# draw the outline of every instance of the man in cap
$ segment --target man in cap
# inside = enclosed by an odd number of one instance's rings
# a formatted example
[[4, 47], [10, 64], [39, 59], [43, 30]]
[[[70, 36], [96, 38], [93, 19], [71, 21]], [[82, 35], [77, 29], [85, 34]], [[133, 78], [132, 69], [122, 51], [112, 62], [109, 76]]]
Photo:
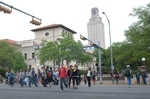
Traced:
[[130, 89], [131, 83], [132, 71], [130, 68], [130, 65], [127, 65], [127, 69], [125, 71], [125, 75], [127, 78], [127, 82]]

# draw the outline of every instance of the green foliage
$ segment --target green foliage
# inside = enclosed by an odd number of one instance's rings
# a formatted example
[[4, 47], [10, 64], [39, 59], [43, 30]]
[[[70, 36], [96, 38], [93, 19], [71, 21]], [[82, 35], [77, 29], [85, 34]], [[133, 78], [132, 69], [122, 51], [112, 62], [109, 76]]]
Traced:
[[22, 54], [19, 50], [18, 52], [18, 49], [13, 46], [12, 47], [9, 43], [8, 45], [8, 42], [4, 41], [0, 41], [0, 53], [1, 51], [0, 56], [0, 64], [1, 68], [12, 70], [10, 69], [14, 69], [14, 71], [18, 71], [21, 67], [22, 68], [26, 70], [27, 68], [27, 66], [25, 62], [24, 63], [24, 59]]
[[[149, 44], [150, 40], [150, 19], [149, 21], [150, 15], [150, 2], [146, 7], [140, 6], [142, 7], [134, 8], [133, 7], [133, 11], [134, 12], [130, 13], [130, 16], [138, 17], [139, 20], [136, 22], [135, 22], [129, 26], [128, 30], [125, 30], [125, 34], [126, 38], [123, 42], [116, 42], [112, 44], [113, 66], [114, 64], [115, 71], [120, 71], [126, 69], [126, 65], [128, 65], [129, 64], [132, 70], [136, 72], [138, 66], [142, 66], [143, 64], [142, 60], [141, 60], [143, 57], [146, 58], [145, 65], [148, 66], [148, 71], [150, 67], [150, 42]], [[103, 63], [104, 61], [106, 69], [109, 70], [110, 70], [111, 65], [110, 56], [110, 47], [106, 49], [107, 50], [103, 49], [101, 51], [101, 57]], [[94, 54], [97, 58], [96, 60], [98, 63], [98, 53], [96, 49], [94, 53]]]
[[0, 69], [0, 76], [1, 74], [4, 78], [5, 76], [6, 70], [1, 68]]
[[82, 75], [86, 74], [86, 70], [79, 70], [81, 75]]
[[0, 41], [0, 66], [3, 68], [10, 68], [8, 69], [12, 68], [14, 62], [15, 56], [16, 58], [15, 51], [18, 50], [14, 47], [10, 45], [5, 41]]
[[25, 61], [24, 62], [24, 58], [21, 52], [17, 51], [19, 52], [16, 52], [16, 57], [14, 62], [13, 69], [16, 73], [17, 72], [21, 69], [23, 70], [27, 70], [27, 65]]
[[62, 33], [62, 38], [58, 38], [57, 41], [52, 42], [51, 40], [50, 42], [44, 41], [42, 42], [44, 46], [40, 49], [38, 56], [40, 59], [40, 64], [43, 64], [48, 61], [53, 61], [51, 60], [58, 62], [59, 64], [65, 60], [67, 61], [67, 67], [69, 64], [69, 62], [77, 60], [76, 61], [79, 63], [84, 63], [88, 62], [92, 60], [92, 57], [91, 56], [84, 53], [83, 50], [83, 46], [81, 42], [79, 41], [76, 42], [73, 38], [72, 34], [68, 33]]

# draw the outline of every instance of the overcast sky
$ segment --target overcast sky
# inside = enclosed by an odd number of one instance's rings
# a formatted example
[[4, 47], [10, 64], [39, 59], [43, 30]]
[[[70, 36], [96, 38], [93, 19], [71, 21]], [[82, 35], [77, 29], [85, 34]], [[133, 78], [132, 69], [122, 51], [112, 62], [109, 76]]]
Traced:
[[[52, 24], [62, 24], [73, 30], [77, 32], [78, 33], [74, 36], [76, 40], [80, 39], [79, 35], [81, 34], [86, 37], [87, 37], [87, 22], [88, 24], [90, 17], [91, 19], [91, 9], [96, 6], [99, 10], [99, 15], [102, 19], [103, 24], [104, 22], [105, 28], [105, 33], [106, 47], [110, 46], [109, 35], [109, 30], [107, 21], [106, 17], [101, 12], [105, 12], [108, 17], [110, 21], [111, 34], [112, 42], [121, 42], [126, 39], [125, 38], [124, 34], [124, 30], [127, 30], [130, 25], [138, 19], [131, 17], [127, 16], [133, 11], [131, 10], [135, 7], [144, 6], [150, 2], [149, 0], [0, 0], [1, 1], [7, 4], [19, 9], [32, 15], [43, 20], [41, 26], [36, 26], [29, 23], [32, 18], [32, 17], [22, 13], [15, 10], [13, 10], [11, 14], [5, 14], [2, 12], [0, 12], [0, 39], [10, 39], [18, 41], [32, 39], [34, 39], [34, 32], [31, 32], [31, 28], [32, 29]], [[84, 45], [88, 42], [82, 41]], [[0, 5], [2, 5], [1, 2]]]

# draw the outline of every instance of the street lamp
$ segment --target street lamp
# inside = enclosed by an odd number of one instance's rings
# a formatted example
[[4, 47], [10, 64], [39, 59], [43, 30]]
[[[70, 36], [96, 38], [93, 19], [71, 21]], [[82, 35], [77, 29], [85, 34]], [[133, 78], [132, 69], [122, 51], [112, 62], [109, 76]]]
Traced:
[[101, 63], [101, 51], [100, 42], [99, 40], [98, 45], [92, 42], [92, 41], [81, 35], [80, 34], [80, 38], [83, 40], [88, 40], [89, 41], [91, 46], [93, 46], [98, 49], [98, 53], [99, 61], [99, 70], [100, 80], [100, 84], [104, 84], [102, 82], [102, 76]]
[[114, 71], [113, 61], [112, 50], [111, 37], [110, 22], [106, 14], [104, 13], [106, 12], [102, 12], [102, 15], [103, 13], [106, 17], [108, 22], [109, 28], [109, 32], [110, 44], [110, 52], [111, 64], [112, 76], [112, 83], [114, 84], [113, 69]]
[[146, 59], [144, 58], [140, 59], [143, 61], [143, 66], [145, 66], [145, 63]]

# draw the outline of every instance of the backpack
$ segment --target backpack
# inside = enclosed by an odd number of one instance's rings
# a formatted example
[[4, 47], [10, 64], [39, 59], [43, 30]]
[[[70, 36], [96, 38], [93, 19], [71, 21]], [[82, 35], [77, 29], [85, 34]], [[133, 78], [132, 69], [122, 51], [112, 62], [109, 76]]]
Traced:
[[96, 76], [95, 77], [95, 73], [92, 77], [94, 80]]
[[52, 77], [52, 72], [50, 71], [48, 71], [47, 75], [48, 77]]
[[142, 78], [145, 78], [146, 76], [146, 74], [142, 72]]
[[116, 78], [119, 78], [119, 74], [116, 74]]
[[131, 74], [130, 70], [127, 69], [125, 73], [126, 76], [130, 76]]

